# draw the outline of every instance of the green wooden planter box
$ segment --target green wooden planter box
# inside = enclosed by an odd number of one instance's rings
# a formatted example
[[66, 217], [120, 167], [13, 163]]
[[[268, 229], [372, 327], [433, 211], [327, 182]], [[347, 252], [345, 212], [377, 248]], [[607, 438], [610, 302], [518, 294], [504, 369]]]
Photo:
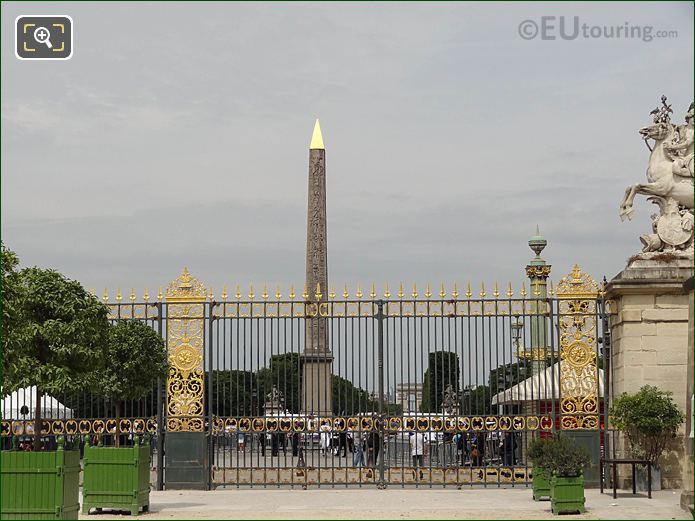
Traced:
[[550, 481], [551, 489], [551, 509], [553, 514], [581, 513], [585, 513], [584, 480], [582, 475], [575, 477], [564, 477], [552, 476]]
[[550, 483], [550, 477], [548, 472], [544, 468], [538, 467], [533, 467], [532, 474], [533, 478], [532, 482], [533, 490], [533, 497], [534, 501], [544, 500], [548, 500], [551, 498]]
[[0, 515], [1, 519], [29, 519], [44, 520], [49, 519], [72, 520], [78, 519], [79, 505], [79, 485], [80, 457], [79, 450], [64, 450], [64, 441], [62, 437], [58, 439], [58, 450], [30, 452], [15, 450], [4, 450], [0, 455], [1, 462], [0, 471], [1, 490]]
[[150, 476], [150, 448], [147, 442], [141, 443], [138, 436], [134, 446], [118, 448], [113, 447], [91, 446], [86, 438], [83, 461], [84, 474], [83, 479], [83, 502], [82, 513], [89, 513], [91, 508], [105, 508], [130, 511], [131, 515], [137, 515], [142, 507], [143, 511], [149, 511]]

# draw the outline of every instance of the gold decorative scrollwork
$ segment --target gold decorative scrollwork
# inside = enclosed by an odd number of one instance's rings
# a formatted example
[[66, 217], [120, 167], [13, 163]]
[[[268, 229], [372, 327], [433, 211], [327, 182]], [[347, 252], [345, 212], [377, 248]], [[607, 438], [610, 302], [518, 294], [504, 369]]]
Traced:
[[596, 429], [599, 424], [598, 417], [599, 409], [597, 356], [595, 348], [596, 340], [598, 284], [587, 274], [582, 272], [576, 264], [571, 273], [559, 281], [556, 294], [558, 299], [560, 358], [560, 427], [565, 430]]
[[204, 380], [203, 358], [204, 304], [206, 300], [206, 289], [199, 280], [191, 276], [186, 267], [180, 277], [169, 284], [166, 292], [167, 308], [167, 338], [169, 357], [169, 370], [167, 384], [167, 431], [203, 432], [204, 428], [203, 414]]

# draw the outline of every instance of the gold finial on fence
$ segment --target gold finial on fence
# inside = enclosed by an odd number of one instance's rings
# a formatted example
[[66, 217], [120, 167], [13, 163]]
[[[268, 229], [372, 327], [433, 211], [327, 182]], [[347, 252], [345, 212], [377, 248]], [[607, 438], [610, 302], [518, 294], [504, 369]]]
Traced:
[[446, 296], [445, 287], [443, 281], [440, 286], [440, 290], [439, 295], [441, 299], [444, 299]]
[[539, 287], [539, 282], [540, 281], [536, 280], [534, 286], [534, 296], [538, 297], [539, 296], [541, 295], [540, 286]]
[[238, 300], [240, 300], [242, 296], [240, 290], [240, 285], [237, 284], [235, 290], [235, 298]]
[[122, 294], [120, 288], [117, 289], [116, 299], [119, 303], [122, 299]]
[[486, 295], [485, 290], [484, 283], [481, 283], [481, 290], [479, 294], [481, 298], [485, 298]]
[[267, 289], [267, 282], [263, 287], [263, 292], [261, 296], [263, 300], [267, 300], [269, 297], [269, 295]]
[[599, 296], [602, 298], [605, 297], [606, 291], [607, 282], [605, 278], [605, 276], [603, 280], [602, 280], [599, 292]]
[[213, 289], [214, 288], [210, 287], [208, 289], [208, 294], [207, 296], [210, 301], [212, 301], [214, 300], [214, 296]]
[[551, 297], [554, 293], [554, 285], [552, 280], [550, 280], [548, 293]]
[[391, 296], [388, 283], [385, 284], [384, 298], [389, 299]]
[[321, 299], [322, 297], [321, 289], [320, 287], [320, 283], [317, 282], [316, 288], [315, 291], [315, 298], [317, 301]]
[[499, 296], [498, 286], [497, 281], [495, 281], [493, 295], [496, 298], [500, 297]]
[[417, 299], [418, 294], [417, 291], [416, 284], [413, 284], [413, 289], [411, 295], [413, 299]]
[[89, 292], [92, 297], [96, 296], [95, 295], [95, 293], [94, 288], [90, 288], [90, 292]]
[[163, 293], [163, 289], [160, 285], [157, 297], [158, 301], [162, 302], [164, 297]]
[[294, 300], [296, 296], [295, 293], [294, 287], [295, 286], [291, 285], [289, 294], [288, 296], [290, 300]]
[[508, 283], [507, 297], [509, 298], [513, 297], [513, 293], [512, 286], [511, 282]]
[[370, 298], [375, 299], [377, 294], [376, 295], [375, 284], [373, 283], [372, 282], [370, 294]]
[[135, 301], [136, 297], [135, 293], [134, 288], [131, 288], [130, 298], [131, 302], [133, 302]]
[[336, 296], [335, 290], [333, 286], [331, 286], [329, 292], [329, 299], [334, 300]]
[[522, 282], [522, 286], [520, 294], [523, 300], [527, 295], [525, 284], [525, 282]]
[[148, 290], [148, 289], [146, 286], [144, 293], [143, 298], [145, 302], [148, 302], [150, 297]]
[[344, 286], [343, 295], [342, 295], [344, 299], [348, 299], [349, 297], [348, 285], [345, 282]]
[[428, 284], [426, 285], [426, 289], [425, 296], [428, 301], [430, 299], [432, 295], [430, 289], [430, 285]]
[[254, 292], [253, 287], [254, 286], [250, 285], [248, 296], [249, 300], [253, 300], [255, 296]]
[[465, 294], [468, 299], [470, 299], [472, 295], [471, 287], [470, 282], [467, 285], [467, 289]]
[[227, 285], [224, 285], [223, 288], [221, 296], [222, 301], [226, 301], [228, 297], [228, 289]]
[[281, 285], [277, 285], [276, 290], [275, 296], [276, 300], [281, 300], [282, 296], [280, 286]]
[[459, 295], [458, 289], [457, 287], [457, 283], [454, 283], [452, 294], [452, 298], [457, 299]]
[[102, 299], [104, 303], [108, 302], [109, 297], [108, 296], [108, 292], [106, 287], [104, 290], [104, 292], [102, 298]]
[[361, 291], [361, 287], [358, 283], [357, 289], [356, 296], [357, 299], [361, 299], [363, 296], [362, 289]]
[[404, 288], [403, 282], [401, 282], [399, 288], [398, 294], [397, 295], [400, 300], [401, 300], [405, 297]]
[[304, 300], [308, 300], [309, 296], [308, 292], [308, 288], [306, 284], [304, 286], [303, 294], [302, 292], [302, 297]]

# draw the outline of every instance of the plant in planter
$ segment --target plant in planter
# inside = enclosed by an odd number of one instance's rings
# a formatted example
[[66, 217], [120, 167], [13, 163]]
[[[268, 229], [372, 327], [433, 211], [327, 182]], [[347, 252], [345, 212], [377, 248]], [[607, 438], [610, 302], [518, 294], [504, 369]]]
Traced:
[[105, 364], [99, 374], [102, 394], [115, 405], [116, 430], [114, 438], [115, 447], [104, 447], [101, 442], [97, 448], [87, 444], [84, 454], [83, 513], [89, 513], [90, 508], [108, 508], [128, 510], [135, 516], [142, 507], [146, 511], [149, 506], [149, 490], [150, 449], [147, 441], [142, 445], [140, 437], [136, 437], [134, 447], [120, 447], [122, 403], [126, 400], [139, 399], [151, 392], [153, 381], [166, 375], [168, 369], [166, 348], [163, 340], [151, 327], [137, 320], [123, 320], [110, 327], [108, 338], [104, 348]]
[[547, 465], [548, 450], [551, 444], [551, 439], [537, 437], [532, 440], [528, 448], [528, 457], [533, 463], [533, 468], [532, 472], [533, 478], [532, 484], [533, 488], [533, 497], [534, 501], [538, 501], [542, 499], [550, 499], [550, 476]]
[[57, 272], [30, 267], [19, 272], [15, 270], [16, 260], [3, 245], [2, 258], [3, 319], [9, 319], [3, 326], [3, 392], [8, 393], [26, 387], [35, 387], [34, 429], [33, 451], [10, 450], [3, 454], [0, 470], [2, 486], [2, 498], [0, 514], [3, 519], [77, 519], [79, 483], [79, 450], [68, 450], [65, 437], [58, 438], [58, 451], [42, 451], [42, 398], [44, 394], [57, 394], [77, 391], [93, 387], [95, 370], [101, 366], [103, 357], [102, 348], [108, 329], [107, 308], [94, 297], [88, 294], [78, 282], [67, 279]]
[[585, 507], [583, 469], [590, 463], [590, 456], [586, 449], [576, 444], [571, 438], [566, 435], [559, 434], [553, 438], [546, 450], [545, 465], [550, 474], [551, 509], [554, 514], [569, 513], [584, 513]]
[[660, 468], [659, 461], [664, 452], [671, 446], [676, 436], [677, 430], [684, 421], [684, 416], [672, 399], [672, 393], [661, 390], [654, 386], [644, 385], [634, 396], [624, 393], [614, 401], [610, 411], [611, 422], [613, 426], [624, 433], [631, 453], [634, 458], [648, 460], [652, 466], [653, 489], [660, 490]]

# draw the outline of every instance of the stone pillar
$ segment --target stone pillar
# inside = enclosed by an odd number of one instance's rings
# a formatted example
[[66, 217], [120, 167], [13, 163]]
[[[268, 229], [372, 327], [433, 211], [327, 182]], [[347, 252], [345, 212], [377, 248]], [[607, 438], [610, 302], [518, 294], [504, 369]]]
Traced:
[[[683, 292], [683, 282], [692, 275], [692, 260], [674, 257], [670, 259], [662, 260], [639, 258], [632, 260], [624, 270], [611, 280], [606, 289], [608, 299], [614, 302], [613, 313], [610, 317], [612, 378], [609, 393], [611, 404], [622, 392], [635, 393], [644, 385], [649, 384], [673, 393], [674, 400], [681, 410], [686, 411], [689, 406], [691, 395], [687, 395], [686, 386], [688, 355], [688, 344], [689, 296]], [[681, 488], [686, 470], [685, 450], [682, 443], [680, 448], [662, 458], [662, 485], [667, 488]], [[616, 457], [628, 457], [624, 440], [617, 439], [616, 447]], [[685, 435], [685, 428], [680, 428], [679, 437]]]
[[324, 317], [327, 313], [328, 287], [326, 214], [326, 184], [325, 153], [319, 121], [317, 119], [310, 147], [309, 162], [306, 265], [306, 286], [304, 296], [306, 305], [305, 338], [305, 347], [301, 358], [303, 379], [302, 392], [302, 412], [321, 416], [330, 415], [332, 410], [332, 393], [331, 378], [333, 358], [328, 343], [327, 321]]
[[694, 278], [690, 277], [684, 284], [684, 291], [688, 296], [688, 326], [687, 367], [686, 390], [685, 463], [683, 475], [683, 490], [681, 496], [681, 507], [688, 510], [693, 511], [694, 493], [694, 477], [693, 460], [694, 456], [693, 447], [693, 437], [695, 426], [693, 423], [694, 380], [695, 376], [693, 368], [695, 351], [694, 330], [695, 301], [694, 284]]

